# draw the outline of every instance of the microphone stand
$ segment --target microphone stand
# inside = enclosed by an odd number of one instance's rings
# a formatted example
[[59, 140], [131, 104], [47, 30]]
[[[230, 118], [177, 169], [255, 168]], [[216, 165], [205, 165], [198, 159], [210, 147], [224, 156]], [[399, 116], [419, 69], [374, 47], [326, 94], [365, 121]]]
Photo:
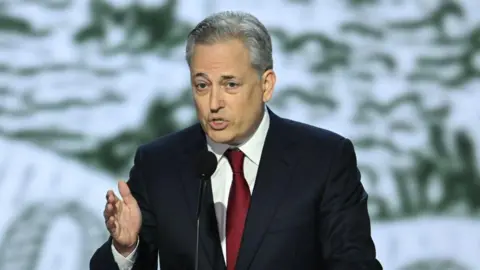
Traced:
[[199, 253], [200, 233], [200, 220], [203, 201], [203, 197], [207, 184], [207, 179], [206, 175], [201, 175], [201, 180], [198, 201], [196, 221], [196, 237], [195, 258], [195, 270], [199, 270]]

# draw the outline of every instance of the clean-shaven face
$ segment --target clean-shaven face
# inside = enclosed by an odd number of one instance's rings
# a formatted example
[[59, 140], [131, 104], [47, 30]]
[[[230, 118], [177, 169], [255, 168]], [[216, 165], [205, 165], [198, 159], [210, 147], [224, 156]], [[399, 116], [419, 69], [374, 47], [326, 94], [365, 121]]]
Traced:
[[213, 44], [195, 44], [190, 67], [192, 88], [198, 118], [206, 134], [215, 142], [233, 145], [240, 143], [251, 135], [257, 128], [263, 116], [264, 104], [271, 98], [275, 81], [275, 75], [272, 70], [268, 70], [260, 77], [258, 72], [252, 67], [248, 50], [240, 40], [233, 39]]

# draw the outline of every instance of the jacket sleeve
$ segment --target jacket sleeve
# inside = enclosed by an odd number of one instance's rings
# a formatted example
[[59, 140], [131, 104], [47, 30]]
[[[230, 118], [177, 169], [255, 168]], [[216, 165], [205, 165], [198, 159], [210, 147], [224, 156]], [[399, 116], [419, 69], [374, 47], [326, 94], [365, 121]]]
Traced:
[[361, 176], [357, 166], [356, 156], [353, 145], [350, 140], [344, 139], [340, 144], [330, 167], [324, 193], [318, 209], [321, 222], [319, 226], [319, 242], [322, 247], [323, 258], [327, 265], [326, 269], [331, 270], [349, 270], [353, 269], [360, 270], [381, 270], [382, 266], [376, 258], [376, 253], [374, 243], [371, 237], [371, 227], [369, 215], [367, 207], [367, 200], [368, 196], [362, 185], [360, 180]]
[[[138, 203], [142, 214], [142, 225], [139, 236], [139, 242], [137, 250], [136, 257], [132, 270], [157, 270], [158, 252], [157, 246], [155, 242], [155, 236], [156, 224], [152, 209], [149, 203], [144, 174], [144, 169], [145, 163], [142, 151], [140, 146], [135, 155], [134, 165], [131, 169], [129, 179], [127, 182], [132, 194]], [[96, 250], [90, 261], [90, 270], [118, 270], [119, 268], [114, 259], [111, 247], [112, 241], [111, 236], [101, 247]]]

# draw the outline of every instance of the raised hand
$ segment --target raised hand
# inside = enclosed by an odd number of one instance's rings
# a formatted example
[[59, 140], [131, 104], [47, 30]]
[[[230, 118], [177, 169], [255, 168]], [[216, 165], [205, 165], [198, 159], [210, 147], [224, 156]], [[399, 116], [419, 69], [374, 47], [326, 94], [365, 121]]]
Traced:
[[106, 197], [107, 201], [104, 212], [104, 216], [107, 228], [113, 239], [113, 243], [115, 247], [122, 255], [126, 256], [134, 250], [137, 242], [142, 220], [140, 210], [136, 200], [132, 195], [128, 186], [125, 182], [119, 180], [118, 187], [122, 200], [117, 197], [112, 190], [108, 190]]

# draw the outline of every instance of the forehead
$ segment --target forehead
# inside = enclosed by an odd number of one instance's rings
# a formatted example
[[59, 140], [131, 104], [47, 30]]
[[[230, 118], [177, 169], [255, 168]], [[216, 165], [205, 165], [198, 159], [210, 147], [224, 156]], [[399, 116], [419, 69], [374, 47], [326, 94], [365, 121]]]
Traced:
[[210, 76], [214, 76], [218, 74], [225, 73], [238, 74], [245, 73], [252, 70], [249, 53], [247, 49], [241, 41], [236, 39], [224, 41], [211, 44], [199, 44], [195, 45], [191, 61], [191, 68], [192, 74], [200, 73], [204, 73]]

